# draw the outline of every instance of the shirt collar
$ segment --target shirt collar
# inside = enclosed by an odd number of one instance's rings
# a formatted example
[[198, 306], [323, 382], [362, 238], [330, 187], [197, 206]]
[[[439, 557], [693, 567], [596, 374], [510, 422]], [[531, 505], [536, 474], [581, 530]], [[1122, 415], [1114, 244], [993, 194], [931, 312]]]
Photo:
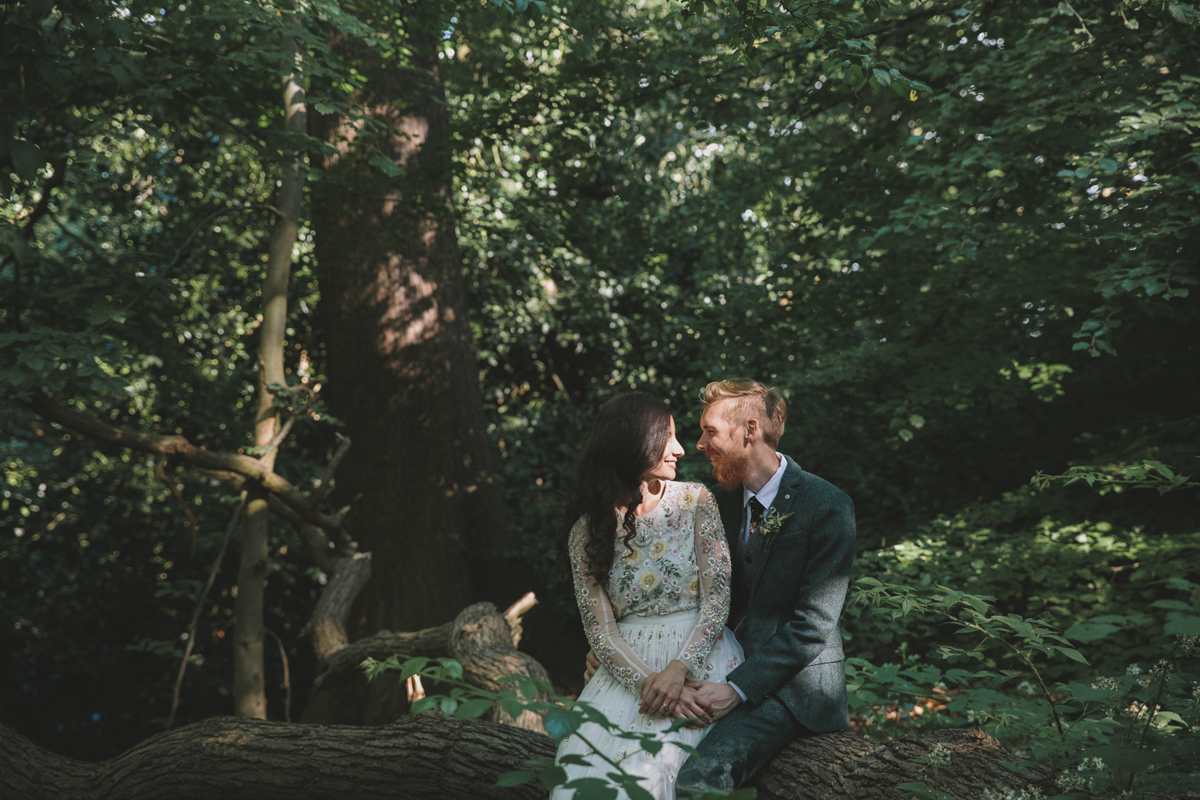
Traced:
[[756, 494], [743, 487], [743, 507], [747, 506], [751, 498], [756, 497], [765, 509], [770, 507], [777, 494], [785, 471], [787, 467], [787, 459], [777, 452], [776, 456], [779, 461], [779, 466], [772, 476]]

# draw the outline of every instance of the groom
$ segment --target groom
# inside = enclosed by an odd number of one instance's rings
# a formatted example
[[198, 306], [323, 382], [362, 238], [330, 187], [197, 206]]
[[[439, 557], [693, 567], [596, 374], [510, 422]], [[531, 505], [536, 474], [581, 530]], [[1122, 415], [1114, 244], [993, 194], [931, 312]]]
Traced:
[[683, 798], [709, 790], [733, 791], [766, 765], [788, 742], [803, 736], [838, 730], [849, 724], [839, 616], [847, 593], [854, 552], [855, 520], [852, 501], [833, 485], [801, 469], [795, 461], [775, 451], [787, 417], [786, 402], [779, 390], [752, 381], [728, 380], [708, 384], [703, 393], [702, 434], [696, 446], [707, 455], [720, 488], [715, 493], [733, 560], [733, 596], [728, 625], [744, 648], [746, 660], [728, 675], [727, 683], [689, 682], [684, 692], [716, 722], [677, 776], [677, 797]]

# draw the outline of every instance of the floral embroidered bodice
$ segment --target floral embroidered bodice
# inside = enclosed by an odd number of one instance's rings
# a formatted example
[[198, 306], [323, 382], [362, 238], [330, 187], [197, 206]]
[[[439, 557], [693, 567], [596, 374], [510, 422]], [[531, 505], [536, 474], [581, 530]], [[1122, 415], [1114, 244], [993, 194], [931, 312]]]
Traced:
[[688, 667], [691, 679], [704, 679], [707, 675], [706, 659], [722, 633], [730, 607], [731, 563], [724, 531], [714, 498], [702, 484], [668, 482], [662, 500], [651, 512], [636, 519], [636, 535], [631, 541], [632, 553], [622, 543], [624, 532], [618, 527], [615, 559], [606, 587], [602, 588], [588, 572], [585, 519], [577, 522], [570, 535], [569, 549], [574, 585], [585, 632], [597, 658], [619, 682], [638, 693], [642, 682], [651, 672], [623, 639], [615, 622], [629, 615], [661, 616], [699, 608], [697, 622], [677, 658]]

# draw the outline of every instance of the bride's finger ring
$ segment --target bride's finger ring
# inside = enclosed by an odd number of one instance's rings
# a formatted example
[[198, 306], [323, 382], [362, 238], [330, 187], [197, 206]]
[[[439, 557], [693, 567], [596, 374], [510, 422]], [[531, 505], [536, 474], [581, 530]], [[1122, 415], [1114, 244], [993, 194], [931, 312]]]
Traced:
[[670, 708], [670, 704], [668, 701], [667, 703], [663, 703], [662, 708], [664, 711], [669, 709]]

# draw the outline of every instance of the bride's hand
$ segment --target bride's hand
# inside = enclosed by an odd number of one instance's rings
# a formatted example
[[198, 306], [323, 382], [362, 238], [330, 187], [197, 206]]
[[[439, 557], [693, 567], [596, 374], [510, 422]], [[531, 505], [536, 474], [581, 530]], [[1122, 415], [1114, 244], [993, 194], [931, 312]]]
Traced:
[[641, 694], [639, 711], [643, 714], [654, 716], [667, 716], [680, 697], [687, 674], [687, 667], [677, 660], [673, 660], [660, 672], [651, 674], [644, 680]]

